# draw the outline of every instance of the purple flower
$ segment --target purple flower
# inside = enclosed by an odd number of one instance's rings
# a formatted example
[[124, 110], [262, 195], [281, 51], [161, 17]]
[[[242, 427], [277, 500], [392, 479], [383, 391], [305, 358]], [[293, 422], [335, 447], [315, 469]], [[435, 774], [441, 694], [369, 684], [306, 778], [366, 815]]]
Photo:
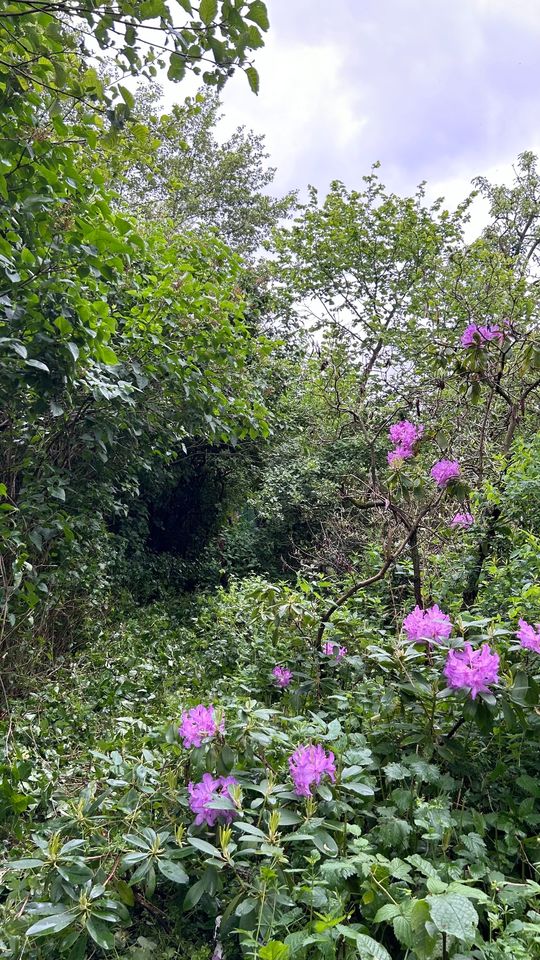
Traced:
[[495, 340], [501, 342], [504, 338], [504, 334], [501, 330], [498, 325], [483, 325], [479, 326], [473, 323], [468, 325], [461, 337], [461, 345], [466, 348], [471, 347], [482, 347], [488, 342]]
[[334, 761], [334, 755], [330, 750], [327, 754], [321, 745], [299, 746], [289, 758], [289, 767], [292, 779], [294, 783], [295, 791], [298, 796], [311, 796], [310, 788], [312, 784], [318, 785], [326, 773], [334, 783], [336, 773]]
[[343, 659], [347, 653], [347, 648], [344, 646], [339, 646], [338, 642], [332, 641], [328, 641], [323, 644], [323, 653], [329, 656], [335, 656], [337, 660]]
[[291, 671], [278, 665], [273, 668], [272, 673], [276, 680], [277, 685], [280, 687], [287, 687], [290, 683], [293, 675]]
[[389, 437], [392, 443], [397, 447], [412, 448], [416, 442], [420, 439], [424, 431], [424, 426], [420, 425], [416, 426], [409, 421], [405, 420], [396, 423], [391, 426], [389, 430]]
[[412, 448], [408, 448], [403, 446], [399, 446], [388, 452], [387, 457], [388, 464], [393, 467], [398, 467], [406, 459], [410, 458], [413, 454]]
[[494, 684], [498, 682], [499, 657], [497, 653], [492, 653], [489, 645], [485, 642], [478, 651], [473, 649], [470, 643], [465, 643], [463, 650], [450, 650], [443, 670], [449, 686], [453, 689], [469, 688], [473, 700], [481, 692], [489, 692], [489, 684]]
[[414, 455], [414, 445], [422, 436], [424, 429], [423, 425], [416, 426], [411, 422], [404, 420], [392, 425], [389, 430], [389, 435], [390, 439], [395, 446], [395, 449], [390, 451], [387, 455], [388, 462], [390, 466], [399, 466], [402, 461], [411, 457]]
[[519, 629], [516, 634], [521, 643], [521, 646], [540, 654], [540, 625], [533, 626], [529, 624], [524, 620], [520, 618], [519, 623]]
[[472, 514], [467, 512], [463, 513], [457, 512], [453, 518], [450, 524], [452, 528], [458, 527], [462, 527], [467, 529], [474, 525], [474, 518]]
[[413, 642], [431, 641], [438, 642], [449, 637], [453, 629], [450, 617], [446, 614], [436, 604], [423, 611], [417, 604], [413, 611], [403, 620], [403, 627], [409, 640]]
[[179, 733], [185, 748], [194, 747], [200, 747], [204, 739], [213, 737], [217, 732], [224, 733], [224, 722], [222, 719], [218, 726], [215, 718], [213, 705], [206, 707], [200, 704], [195, 707], [182, 713], [181, 722]]
[[234, 777], [221, 777], [213, 778], [210, 773], [205, 773], [199, 783], [189, 782], [188, 789], [190, 797], [189, 804], [192, 811], [196, 814], [195, 821], [196, 825], [206, 824], [211, 827], [215, 825], [217, 819], [221, 818], [228, 824], [234, 819], [235, 811], [224, 809], [214, 809], [208, 805], [220, 798], [226, 798], [231, 799], [230, 787], [238, 783]]
[[439, 488], [445, 488], [450, 480], [454, 479], [460, 476], [461, 470], [460, 465], [458, 461], [452, 461], [443, 459], [436, 463], [431, 470], [431, 476], [436, 482]]

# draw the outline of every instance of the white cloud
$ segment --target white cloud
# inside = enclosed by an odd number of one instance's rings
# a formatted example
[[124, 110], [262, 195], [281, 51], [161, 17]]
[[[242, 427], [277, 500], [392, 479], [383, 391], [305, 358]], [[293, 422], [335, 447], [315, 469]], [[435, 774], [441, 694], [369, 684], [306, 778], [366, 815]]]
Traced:
[[273, 164], [278, 168], [276, 186], [284, 191], [292, 186], [304, 186], [317, 166], [317, 156], [330, 147], [336, 158], [348, 149], [358, 136], [367, 120], [359, 115], [355, 107], [355, 91], [349, 85], [343, 71], [343, 53], [336, 44], [328, 43], [310, 45], [270, 36], [266, 47], [256, 57], [261, 80], [260, 94], [255, 98], [249, 90], [246, 79], [239, 72], [227, 85], [223, 93], [224, 115], [221, 128], [225, 136], [242, 124], [264, 133]]

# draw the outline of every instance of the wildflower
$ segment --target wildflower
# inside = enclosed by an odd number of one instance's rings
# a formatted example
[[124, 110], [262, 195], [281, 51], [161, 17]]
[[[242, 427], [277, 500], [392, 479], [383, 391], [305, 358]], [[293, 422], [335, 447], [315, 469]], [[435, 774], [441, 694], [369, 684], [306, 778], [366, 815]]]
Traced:
[[218, 724], [215, 717], [213, 704], [206, 708], [202, 703], [182, 713], [181, 722], [179, 733], [185, 748], [194, 747], [200, 747], [204, 739], [213, 737], [217, 732], [224, 733], [224, 722], [223, 720]]
[[399, 467], [403, 461], [413, 455], [413, 450], [403, 446], [399, 446], [388, 452], [387, 457], [388, 464], [392, 467]]
[[389, 430], [389, 437], [393, 444], [398, 447], [408, 448], [412, 449], [414, 445], [421, 437], [424, 431], [424, 426], [420, 425], [416, 426], [409, 421], [405, 420], [396, 423], [391, 426]]
[[414, 455], [414, 445], [422, 436], [424, 429], [423, 425], [416, 426], [409, 421], [405, 420], [392, 425], [389, 431], [389, 435], [390, 439], [395, 446], [395, 449], [388, 452], [387, 457], [389, 466], [400, 466], [402, 461], [411, 457]]
[[407, 634], [408, 639], [413, 642], [430, 641], [438, 642], [449, 637], [453, 629], [450, 617], [441, 610], [438, 605], [434, 605], [424, 611], [417, 605], [414, 609], [403, 621], [403, 628]]
[[290, 683], [293, 675], [291, 671], [278, 665], [273, 668], [272, 673], [276, 680], [277, 685], [280, 687], [287, 687]]
[[468, 325], [461, 337], [461, 345], [466, 348], [471, 347], [483, 347], [485, 343], [495, 340], [501, 342], [504, 338], [504, 334], [501, 330], [498, 325], [483, 325], [479, 326], [473, 323]]
[[292, 779], [294, 783], [295, 791], [298, 796], [311, 796], [310, 788], [312, 784], [318, 785], [326, 773], [334, 783], [336, 773], [333, 753], [325, 751], [321, 745], [299, 746], [289, 758], [289, 767]]
[[449, 481], [460, 476], [461, 470], [459, 462], [447, 460], [444, 459], [437, 462], [433, 467], [431, 471], [431, 476], [436, 482], [439, 488], [444, 488], [448, 485]]
[[450, 650], [444, 669], [444, 674], [451, 689], [459, 689], [466, 688], [470, 689], [471, 696], [474, 700], [479, 692], [489, 692], [489, 685], [498, 682], [499, 657], [497, 653], [493, 653], [487, 643], [482, 644], [480, 649], [474, 651], [470, 643], [465, 643], [463, 650]]
[[518, 623], [519, 629], [516, 634], [521, 643], [521, 646], [540, 654], [540, 625], [538, 624], [534, 627], [521, 618]]
[[329, 656], [335, 656], [337, 660], [343, 659], [348, 652], [346, 646], [339, 646], [339, 644], [334, 641], [328, 641], [323, 644], [323, 653]]
[[231, 799], [230, 787], [239, 782], [232, 776], [213, 778], [210, 773], [205, 773], [199, 783], [189, 782], [188, 787], [190, 809], [196, 814], [195, 825], [201, 825], [205, 823], [210, 827], [214, 826], [218, 817], [229, 824], [234, 818], [234, 810], [222, 809], [214, 809], [208, 805], [220, 798]]
[[457, 527], [462, 527], [467, 529], [474, 525], [474, 518], [472, 514], [467, 512], [461, 513], [457, 512], [453, 518], [450, 525], [454, 528]]

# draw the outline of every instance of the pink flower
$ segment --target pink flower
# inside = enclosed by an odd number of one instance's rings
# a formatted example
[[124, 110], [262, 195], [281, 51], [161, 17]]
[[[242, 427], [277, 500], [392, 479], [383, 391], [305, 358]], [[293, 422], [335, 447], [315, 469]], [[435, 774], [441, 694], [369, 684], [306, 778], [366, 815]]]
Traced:
[[389, 435], [390, 439], [395, 446], [395, 449], [390, 451], [387, 455], [388, 462], [390, 466], [399, 466], [402, 461], [411, 457], [414, 455], [414, 445], [421, 437], [424, 431], [423, 425], [416, 426], [409, 421], [405, 420], [392, 425], [389, 430]]
[[452, 461], [443, 459], [436, 463], [431, 470], [431, 476], [436, 482], [439, 488], [444, 488], [448, 485], [449, 481], [460, 476], [461, 470], [460, 465], [458, 461]]
[[410, 458], [413, 454], [412, 447], [411, 449], [403, 446], [399, 446], [387, 453], [387, 460], [389, 465], [398, 467], [406, 459]]
[[391, 426], [389, 430], [389, 438], [395, 446], [402, 446], [406, 448], [412, 448], [416, 442], [420, 439], [424, 431], [424, 425], [415, 426], [412, 422], [405, 420], [396, 423]]
[[521, 646], [540, 654], [540, 625], [533, 626], [529, 624], [524, 620], [520, 618], [519, 623], [519, 629], [516, 634], [521, 643]]
[[482, 347], [488, 342], [495, 340], [501, 342], [504, 338], [504, 334], [496, 324], [492, 325], [483, 325], [479, 326], [473, 323], [468, 325], [461, 337], [461, 343], [464, 348], [473, 347]]
[[311, 796], [311, 784], [318, 785], [326, 773], [333, 783], [336, 775], [334, 760], [334, 755], [330, 750], [327, 754], [321, 745], [299, 746], [289, 758], [289, 767], [292, 779], [294, 783], [295, 791], [298, 796]]
[[181, 722], [179, 733], [185, 748], [194, 747], [199, 748], [202, 744], [203, 740], [213, 737], [217, 732], [224, 733], [224, 721], [222, 720], [218, 726], [215, 719], [213, 705], [206, 707], [200, 704], [195, 707], [182, 713]]
[[272, 673], [276, 680], [277, 685], [280, 687], [287, 687], [290, 683], [293, 675], [291, 671], [278, 665], [273, 668]]
[[205, 773], [200, 783], [189, 782], [188, 789], [190, 799], [189, 803], [191, 810], [196, 814], [195, 825], [201, 825], [205, 823], [212, 828], [215, 824], [219, 817], [229, 824], [234, 818], [235, 810], [219, 809], [214, 809], [208, 805], [218, 799], [225, 798], [230, 799], [230, 787], [238, 782], [232, 776], [213, 778], [210, 773]]
[[453, 518], [450, 525], [454, 528], [457, 527], [462, 527], [468, 529], [474, 525], [474, 518], [472, 514], [467, 512], [463, 513], [457, 512]]
[[473, 651], [471, 643], [465, 643], [463, 650], [450, 650], [443, 670], [449, 686], [453, 689], [469, 688], [473, 700], [481, 692], [489, 692], [489, 685], [497, 683], [499, 678], [499, 657], [497, 653], [492, 653], [488, 643], [482, 644], [481, 648]]
[[339, 646], [338, 642], [332, 641], [328, 641], [323, 644], [323, 653], [329, 656], [335, 656], [337, 660], [341, 660], [347, 653], [347, 648], [344, 646]]
[[437, 643], [444, 639], [448, 639], [452, 631], [453, 627], [449, 616], [442, 611], [437, 604], [423, 611], [417, 604], [413, 611], [403, 620], [403, 627], [410, 642], [432, 641]]

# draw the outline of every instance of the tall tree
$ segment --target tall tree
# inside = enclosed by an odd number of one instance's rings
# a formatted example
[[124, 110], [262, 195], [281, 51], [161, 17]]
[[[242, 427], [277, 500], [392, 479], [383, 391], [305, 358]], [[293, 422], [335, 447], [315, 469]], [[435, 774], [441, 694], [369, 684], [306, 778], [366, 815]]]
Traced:
[[294, 204], [295, 194], [291, 193], [281, 199], [273, 198], [268, 191], [276, 171], [268, 166], [263, 137], [239, 127], [228, 140], [220, 142], [217, 128], [220, 117], [220, 102], [216, 92], [202, 91], [194, 98], [173, 106], [169, 114], [160, 114], [160, 90], [154, 86], [140, 89], [137, 94], [132, 119], [112, 145], [107, 160], [113, 183], [127, 209], [136, 214], [142, 225], [158, 220], [165, 224], [168, 231], [177, 232], [202, 226], [215, 228], [223, 240], [244, 254], [253, 254], [281, 219], [289, 214]]

